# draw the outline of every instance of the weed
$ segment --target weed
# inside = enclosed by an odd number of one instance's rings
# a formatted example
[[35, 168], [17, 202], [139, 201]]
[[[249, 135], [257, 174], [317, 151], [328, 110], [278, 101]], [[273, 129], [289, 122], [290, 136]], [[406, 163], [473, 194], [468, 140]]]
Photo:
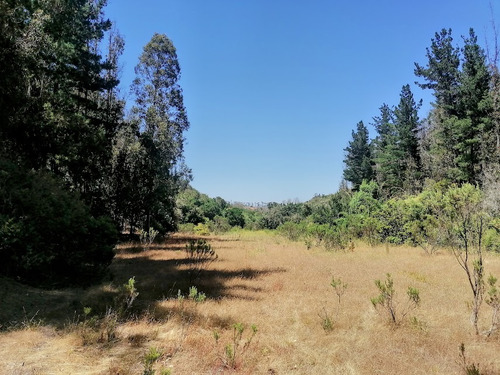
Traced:
[[29, 317], [24, 307], [23, 308], [24, 318], [19, 324], [19, 326], [23, 329], [28, 330], [35, 329], [39, 327], [43, 324], [43, 320], [39, 318], [37, 318], [39, 311], [37, 311], [32, 315], [34, 316]]
[[210, 263], [214, 262], [218, 257], [215, 252], [207, 241], [203, 239], [195, 240], [190, 240], [186, 246], [185, 250], [189, 260], [189, 268], [188, 272], [189, 282], [191, 284], [198, 279], [203, 269], [207, 267]]
[[[235, 323], [233, 326], [233, 336], [231, 342], [224, 346], [224, 353], [221, 357], [221, 360], [224, 366], [228, 368], [236, 368], [237, 364], [237, 359], [242, 356], [246, 351], [250, 345], [254, 337], [258, 331], [257, 327], [254, 323], [250, 326], [252, 331], [249, 337], [245, 341], [243, 338], [243, 334], [246, 328], [243, 323]], [[219, 343], [220, 335], [217, 331], [213, 331], [213, 336], [217, 346]]]
[[123, 292], [125, 299], [126, 309], [129, 309], [139, 294], [135, 286], [135, 277], [129, 278], [127, 283], [123, 285]]
[[411, 327], [418, 331], [427, 332], [428, 327], [426, 322], [423, 321], [414, 316], [410, 318], [410, 323]]
[[116, 310], [120, 316], [123, 316], [132, 306], [139, 294], [136, 287], [136, 281], [134, 276], [128, 279], [127, 283], [123, 284], [119, 291], [119, 292], [114, 301], [114, 303]]
[[481, 373], [479, 369], [479, 364], [477, 363], [469, 363], [466, 357], [465, 352], [465, 346], [462, 342], [459, 346], [459, 362], [458, 362], [462, 369], [464, 374], [467, 375], [481, 375]]
[[[332, 277], [332, 280], [330, 284], [334, 289], [335, 293], [336, 293], [338, 302], [336, 316], [338, 317], [340, 313], [341, 302], [341, 298], [347, 289], [348, 285], [339, 278]], [[333, 330], [335, 320], [328, 312], [324, 307], [323, 312], [319, 314], [321, 321], [322, 328], [327, 332], [329, 332]]]
[[143, 375], [154, 375], [155, 371], [153, 367], [157, 360], [161, 357], [162, 354], [157, 347], [150, 347], [148, 352], [144, 357], [144, 370]]
[[489, 336], [497, 330], [500, 323], [500, 292], [496, 286], [497, 278], [492, 275], [490, 275], [487, 281], [489, 286], [488, 295], [484, 301], [491, 307], [492, 311], [492, 316], [490, 329], [486, 333], [487, 336]]
[[198, 292], [197, 288], [194, 286], [193, 286], [189, 288], [189, 298], [195, 302], [196, 303], [201, 303], [205, 301], [206, 300], [206, 296], [205, 293], [201, 292]]
[[380, 307], [388, 314], [390, 322], [396, 325], [412, 310], [418, 307], [420, 302], [420, 298], [418, 289], [409, 286], [407, 292], [408, 299], [406, 307], [401, 311], [400, 317], [397, 313], [395, 297], [396, 292], [395, 292], [393, 279], [388, 272], [386, 275], [386, 281], [376, 280], [375, 284], [379, 290], [380, 294], [378, 296], [371, 299], [372, 304], [375, 308]]
[[336, 277], [332, 277], [332, 280], [330, 284], [334, 289], [338, 297], [338, 303], [340, 307], [341, 302], [341, 298], [342, 296], [345, 292], [348, 286], [348, 284], [343, 282], [340, 278], [336, 279], [334, 278]]
[[140, 242], [144, 245], [142, 246], [148, 247], [152, 245], [159, 232], [152, 227], [150, 227], [148, 231], [146, 231], [142, 229], [139, 230], [139, 234]]
[[84, 307], [83, 311], [84, 313], [84, 320], [79, 325], [79, 332], [83, 345], [90, 345], [98, 343], [110, 343], [116, 340], [116, 330], [118, 323], [118, 314], [110, 308], [108, 308], [105, 314], [101, 319], [97, 316], [90, 316], [93, 310], [89, 307]]
[[207, 236], [210, 235], [210, 229], [208, 225], [203, 223], [200, 223], [196, 225], [193, 230], [194, 230], [195, 234], [203, 236]]
[[321, 321], [321, 325], [323, 329], [327, 332], [331, 332], [333, 330], [334, 324], [334, 320], [325, 308], [323, 308], [323, 313], [321, 314], [319, 314]]

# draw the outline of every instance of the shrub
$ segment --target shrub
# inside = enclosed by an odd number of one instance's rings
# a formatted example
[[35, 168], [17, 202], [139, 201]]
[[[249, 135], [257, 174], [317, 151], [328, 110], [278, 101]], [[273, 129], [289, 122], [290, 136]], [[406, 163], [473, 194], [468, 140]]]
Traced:
[[143, 375], [154, 375], [156, 371], [152, 368], [156, 362], [162, 355], [162, 353], [158, 348], [154, 347], [150, 347], [148, 353], [145, 354], [144, 359], [144, 365], [145, 369], [144, 370]]
[[189, 268], [188, 272], [189, 284], [192, 284], [200, 275], [204, 268], [205, 268], [211, 263], [215, 261], [218, 257], [215, 252], [207, 241], [203, 239], [196, 240], [190, 240], [186, 246], [185, 250], [189, 261]]
[[198, 223], [194, 228], [194, 233], [198, 235], [205, 236], [211, 235], [210, 234], [210, 230], [207, 224], [202, 223]]
[[486, 249], [490, 251], [494, 251], [500, 253], [500, 218], [494, 218], [489, 224], [489, 228], [485, 231], [484, 238], [484, 244]]
[[231, 226], [227, 218], [220, 216], [215, 216], [213, 220], [208, 223], [208, 227], [210, 231], [211, 232], [215, 233], [215, 234], [228, 232], [231, 228]]
[[306, 228], [306, 224], [302, 222], [300, 223], [286, 222], [282, 224], [277, 228], [277, 229], [279, 233], [288, 239], [292, 241], [297, 241], [304, 236], [307, 230]]
[[87, 283], [104, 273], [114, 256], [113, 249], [117, 239], [116, 229], [107, 217], [93, 217], [77, 195], [64, 189], [63, 184], [50, 174], [43, 172], [26, 171], [14, 164], [0, 160], [0, 256], [2, 260], [0, 267], [0, 274], [18, 278], [25, 282], [38, 285], [49, 285], [73, 283]]
[[394, 283], [391, 275], [387, 272], [385, 281], [378, 280], [374, 281], [380, 293], [378, 296], [371, 299], [372, 304], [376, 309], [381, 308], [388, 316], [390, 322], [396, 325], [412, 310], [418, 307], [420, 302], [420, 298], [418, 289], [409, 286], [407, 292], [408, 299], [407, 304], [398, 314], [397, 307], [397, 303], [395, 300], [395, 294]]
[[[224, 346], [224, 353], [222, 357], [221, 355], [221, 360], [224, 366], [230, 368], [236, 368], [237, 364], [237, 359], [243, 355], [246, 351], [250, 345], [254, 337], [258, 331], [257, 326], [254, 324], [251, 325], [251, 333], [246, 340], [243, 339], [243, 335], [246, 328], [243, 323], [234, 323], [233, 326], [233, 332], [232, 341]], [[217, 346], [219, 344], [220, 334], [216, 331], [214, 331], [213, 335]]]
[[496, 287], [497, 278], [492, 275], [490, 275], [487, 281], [489, 288], [485, 301], [490, 307], [492, 311], [491, 325], [489, 330], [485, 333], [489, 336], [497, 330], [500, 323], [500, 290]]
[[478, 324], [480, 308], [483, 300], [484, 288], [484, 281], [483, 242], [485, 231], [487, 227], [489, 219], [489, 215], [482, 208], [482, 192], [476, 187], [470, 184], [465, 184], [460, 187], [453, 186], [448, 189], [443, 197], [443, 214], [441, 219], [447, 235], [447, 240], [459, 264], [466, 274], [473, 296], [472, 312], [471, 321], [474, 327], [476, 334], [480, 334]]
[[145, 246], [147, 247], [151, 246], [154, 242], [155, 239], [159, 233], [160, 232], [156, 230], [152, 227], [150, 227], [148, 231], [141, 229], [139, 231], [140, 242]]

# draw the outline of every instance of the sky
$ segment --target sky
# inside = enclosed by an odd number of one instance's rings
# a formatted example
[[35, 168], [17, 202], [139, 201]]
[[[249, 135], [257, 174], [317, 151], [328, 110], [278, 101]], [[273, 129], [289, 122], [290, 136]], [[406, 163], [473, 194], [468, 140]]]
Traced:
[[433, 98], [431, 93], [415, 86], [414, 63], [427, 64], [426, 50], [435, 34], [443, 28], [452, 28], [455, 45], [460, 46], [470, 27], [474, 28], [481, 46], [493, 45], [492, 19], [500, 20], [500, 0], [427, 0], [413, 1], [391, 0], [340, 1], [332, 0], [109, 0], [105, 12], [125, 39], [125, 51], [122, 58], [121, 93], [130, 101], [129, 87], [134, 77], [134, 69], [143, 48], [155, 33], [166, 34], [175, 45], [182, 73], [180, 81], [190, 124], [186, 137], [184, 157], [193, 174], [192, 186], [202, 193], [232, 202], [256, 203], [265, 202], [306, 201], [319, 194], [330, 194], [337, 191], [342, 179], [344, 151], [358, 122], [363, 121], [369, 128], [371, 137], [375, 136], [371, 122], [382, 104], [397, 105], [402, 86], [409, 83], [416, 99], [423, 99], [424, 103], [419, 115], [425, 118]]

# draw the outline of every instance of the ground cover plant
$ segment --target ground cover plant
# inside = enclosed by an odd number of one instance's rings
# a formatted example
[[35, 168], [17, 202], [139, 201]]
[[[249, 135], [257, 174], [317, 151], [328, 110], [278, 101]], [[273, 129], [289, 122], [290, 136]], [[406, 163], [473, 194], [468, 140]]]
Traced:
[[[500, 373], [500, 334], [494, 330], [488, 335], [476, 335], [469, 321], [471, 310], [470, 287], [452, 251], [440, 250], [430, 258], [417, 248], [404, 246], [370, 246], [358, 241], [353, 252], [332, 252], [320, 247], [307, 248], [303, 242], [293, 242], [271, 232], [232, 231], [224, 235], [203, 237], [219, 257], [200, 273], [196, 288], [189, 284], [190, 264], [185, 249], [193, 238], [178, 234], [163, 242], [137, 252], [137, 244], [123, 244], [118, 247], [112, 264], [113, 280], [85, 289], [41, 290], [1, 278], [0, 374], [141, 374], [145, 373], [198, 374], [326, 374], [402, 374], [460, 374], [474, 366], [483, 374]], [[373, 281], [390, 272], [397, 300], [403, 303], [408, 285], [418, 289], [420, 297], [419, 308], [397, 326], [380, 317], [370, 300], [378, 293]], [[482, 308], [478, 323], [480, 332], [489, 331], [495, 311], [495, 289], [488, 284], [490, 308]], [[483, 259], [487, 274], [500, 275], [500, 255], [486, 252]], [[128, 291], [136, 297], [125, 313], [118, 314], [116, 303]], [[318, 316], [326, 310], [332, 313], [334, 324], [327, 332]], [[460, 348], [462, 343], [466, 349], [465, 365]], [[197, 295], [206, 295], [202, 302], [192, 296]], [[335, 286], [341, 294], [341, 308]], [[88, 327], [82, 336], [82, 323]]]

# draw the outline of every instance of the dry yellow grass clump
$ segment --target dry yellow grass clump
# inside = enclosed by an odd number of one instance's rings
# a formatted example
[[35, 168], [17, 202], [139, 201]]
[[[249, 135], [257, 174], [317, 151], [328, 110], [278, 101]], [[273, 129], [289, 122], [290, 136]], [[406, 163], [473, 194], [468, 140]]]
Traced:
[[[18, 320], [17, 328], [11, 328], [0, 334], [0, 374], [147, 374], [148, 369], [167, 374], [465, 374], [459, 354], [459, 344], [464, 343], [467, 365], [477, 364], [483, 374], [500, 374], [500, 331], [489, 337], [475, 335], [469, 320], [471, 295], [465, 274], [452, 255], [444, 251], [428, 257], [417, 248], [356, 245], [354, 252], [328, 252], [318, 248], [307, 250], [304, 244], [290, 242], [270, 233], [241, 231], [218, 237], [205, 237], [219, 256], [192, 283], [208, 297], [203, 303], [188, 299], [190, 266], [184, 248], [189, 238], [176, 234], [167, 243], [142, 250], [132, 245], [121, 245], [112, 266], [113, 281], [86, 290], [42, 291], [2, 280], [2, 322]], [[370, 299], [379, 294], [373, 280], [384, 280], [389, 272], [394, 280], [399, 313], [406, 306], [406, 288], [411, 285], [420, 291], [421, 302], [419, 308], [410, 312], [396, 327], [372, 306]], [[116, 299], [119, 288], [134, 275], [139, 294], [131, 309], [121, 314], [108, 308], [118, 309]], [[500, 276], [500, 256], [489, 253], [486, 257], [486, 273]], [[333, 277], [348, 285], [340, 299], [330, 284]], [[107, 319], [92, 321], [90, 313], [83, 324], [83, 306], [102, 316], [108, 311]], [[490, 310], [483, 303], [480, 326], [484, 330], [489, 328]]]

